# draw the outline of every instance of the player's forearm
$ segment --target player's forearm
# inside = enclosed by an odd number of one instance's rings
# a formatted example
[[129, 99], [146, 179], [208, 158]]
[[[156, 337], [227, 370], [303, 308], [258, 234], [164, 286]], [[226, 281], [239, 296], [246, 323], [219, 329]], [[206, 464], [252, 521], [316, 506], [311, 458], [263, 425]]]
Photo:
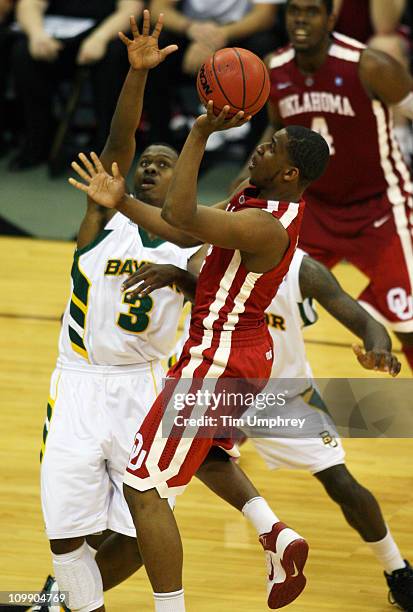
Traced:
[[110, 171], [111, 165], [113, 161], [117, 161], [122, 174], [126, 176], [129, 170], [133, 160], [136, 146], [135, 141], [135, 134], [140, 122], [142, 113], [144, 94], [148, 71], [144, 70], [135, 70], [130, 68], [119, 97], [115, 111], [112, 119], [110, 132], [103, 151], [100, 158], [106, 170]]
[[30, 37], [44, 32], [43, 17], [47, 7], [47, 2], [43, 0], [19, 0], [19, 1], [16, 7], [16, 17], [19, 24], [23, 31]]
[[189, 134], [175, 167], [174, 172], [162, 210], [162, 218], [173, 226], [190, 231], [192, 223], [197, 211], [197, 182], [200, 165], [204, 154], [207, 138], [195, 125]]
[[153, 0], [151, 7], [151, 15], [153, 20], [155, 20], [155, 16], [159, 15], [160, 13], [164, 13], [164, 19], [163, 21], [165, 29], [178, 34], [185, 35], [192, 21], [179, 11], [174, 8], [169, 0]]
[[383, 326], [379, 323], [357, 302], [346, 293], [342, 293], [340, 288], [340, 294], [335, 298], [333, 294], [325, 300], [319, 299], [320, 303], [325, 307], [327, 311], [350, 331], [363, 341], [366, 350], [371, 350], [373, 349], [391, 351], [391, 340], [389, 335]]
[[370, 14], [371, 20], [375, 34], [389, 34], [394, 33], [400, 21], [406, 6], [406, 0], [370, 0]]
[[142, 3], [137, 0], [120, 0], [117, 9], [109, 16], [95, 29], [91, 35], [93, 37], [99, 38], [106, 42], [108, 42], [116, 37], [119, 31], [124, 31], [129, 30], [130, 18], [131, 15], [137, 15], [142, 7]]
[[390, 337], [384, 326], [368, 315], [370, 320], [366, 322], [364, 336], [362, 338], [366, 350], [382, 350], [391, 352], [392, 348], [392, 342]]
[[80, 226], [77, 238], [77, 248], [81, 249], [91, 243], [100, 233], [104, 228], [109, 219], [113, 214], [114, 211], [109, 210], [100, 206], [89, 200], [86, 213]]
[[277, 7], [272, 4], [264, 4], [260, 5], [254, 5], [251, 11], [242, 19], [222, 27], [228, 41], [242, 39], [267, 29], [271, 28], [275, 21]]
[[184, 232], [174, 228], [161, 217], [161, 209], [155, 207], [141, 202], [130, 196], [125, 195], [121, 202], [116, 208], [120, 212], [142, 227], [149, 232], [163, 239], [173, 243], [183, 248], [195, 246], [203, 243], [201, 241]]

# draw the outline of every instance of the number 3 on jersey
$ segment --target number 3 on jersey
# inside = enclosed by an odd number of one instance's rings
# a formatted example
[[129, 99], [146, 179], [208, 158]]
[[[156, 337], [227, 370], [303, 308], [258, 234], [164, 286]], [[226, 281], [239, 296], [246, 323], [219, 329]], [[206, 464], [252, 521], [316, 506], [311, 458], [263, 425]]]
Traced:
[[323, 117], [316, 117], [312, 120], [311, 129], [320, 134], [326, 141], [329, 147], [331, 156], [335, 154], [334, 142], [333, 137], [330, 133], [326, 119]]
[[117, 323], [121, 328], [130, 333], [134, 333], [139, 334], [146, 330], [150, 321], [148, 314], [152, 309], [153, 305], [153, 301], [151, 297], [147, 296], [140, 298], [131, 299], [130, 293], [125, 293], [123, 296], [122, 302], [129, 305], [129, 309], [128, 313], [119, 313]]

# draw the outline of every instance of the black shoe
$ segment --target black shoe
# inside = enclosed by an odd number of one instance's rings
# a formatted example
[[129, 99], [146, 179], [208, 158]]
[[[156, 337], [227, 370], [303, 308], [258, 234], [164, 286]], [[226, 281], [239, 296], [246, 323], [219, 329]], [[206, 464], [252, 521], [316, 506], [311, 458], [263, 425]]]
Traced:
[[402, 610], [406, 612], [413, 612], [413, 569], [407, 560], [405, 560], [405, 568], [399, 569], [394, 571], [390, 574], [384, 573], [388, 585], [390, 590], [389, 593], [389, 603], [396, 605]]
[[29, 612], [70, 612], [69, 608], [66, 607], [64, 603], [60, 603], [60, 596], [56, 580], [53, 576], [49, 575], [46, 580], [40, 595], [44, 595], [44, 600], [40, 603], [33, 606], [29, 609]]

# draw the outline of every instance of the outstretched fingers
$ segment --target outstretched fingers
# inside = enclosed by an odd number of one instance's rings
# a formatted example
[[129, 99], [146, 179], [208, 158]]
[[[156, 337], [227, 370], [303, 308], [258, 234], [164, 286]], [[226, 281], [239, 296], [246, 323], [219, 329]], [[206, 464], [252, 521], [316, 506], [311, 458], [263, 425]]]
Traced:
[[[149, 36], [150, 30], [150, 13], [148, 9], [143, 10], [143, 20], [142, 35], [146, 37]], [[135, 17], [131, 17], [131, 28], [133, 35], [135, 39], [139, 36], [139, 32], [137, 26]], [[134, 27], [132, 27], [132, 18], [134, 22]]]
[[78, 157], [81, 161], [91, 177], [94, 177], [96, 174], [96, 170], [94, 166], [89, 159], [84, 153], [79, 153]]
[[90, 154], [92, 161], [93, 161], [95, 170], [99, 173], [104, 172], [106, 172], [105, 171], [104, 167], [99, 158], [95, 152], [91, 152]]
[[163, 49], [162, 49], [159, 51], [162, 59], [162, 61], [168, 56], [174, 52], [178, 50], [178, 45], [174, 44], [172, 44]]
[[117, 162], [113, 162], [112, 165], [111, 170], [112, 168], [112, 174], [115, 179], [119, 179], [122, 178]]
[[77, 162], [73, 161], [71, 164], [71, 166], [79, 176], [87, 182], [89, 183], [90, 182], [92, 177], [87, 174], [87, 173]]
[[215, 116], [214, 111], [214, 104], [213, 100], [209, 100], [206, 109], [208, 118], [214, 122], [217, 126], [221, 126], [227, 129], [234, 127], [239, 127], [247, 122], [251, 119], [251, 115], [246, 116], [244, 111], [237, 112], [234, 116], [230, 117], [229, 114], [231, 110], [230, 106], [225, 105], [217, 116]]
[[252, 116], [250, 115], [245, 115], [245, 111], [239, 111], [238, 113], [231, 118], [228, 122], [228, 128], [237, 127], [239, 127], [250, 121], [250, 120]]
[[88, 186], [75, 180], [74, 178], [70, 177], [68, 180], [69, 183], [76, 188], [86, 193], [88, 193]]
[[118, 35], [121, 41], [127, 46], [129, 46], [131, 43], [132, 45], [133, 40], [131, 40], [122, 32], [118, 32]]
[[[160, 13], [156, 24], [152, 33], [152, 37], [156, 40], [158, 40], [161, 32], [163, 28], [163, 22], [164, 14]], [[149, 15], [149, 10], [148, 13]]]

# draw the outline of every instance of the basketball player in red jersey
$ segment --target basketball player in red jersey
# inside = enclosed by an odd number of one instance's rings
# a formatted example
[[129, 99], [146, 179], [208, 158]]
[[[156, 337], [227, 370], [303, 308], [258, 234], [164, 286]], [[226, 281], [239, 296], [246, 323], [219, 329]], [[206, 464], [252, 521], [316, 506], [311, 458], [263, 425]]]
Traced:
[[[320, 135], [306, 128], [291, 126], [274, 134], [269, 142], [260, 145], [251, 163], [251, 184], [230, 200], [211, 208], [196, 205], [197, 176], [208, 138], [215, 131], [241, 125], [245, 120], [242, 112], [227, 121], [228, 106], [215, 118], [211, 101], [205, 114], [196, 120], [179, 158], [162, 211], [149, 207], [125, 194], [125, 180], [114, 163], [112, 176], [107, 174], [96, 155], [92, 154], [92, 163], [82, 155], [85, 170], [78, 172], [87, 184], [70, 179], [71, 184], [86, 192], [97, 203], [110, 208], [116, 208], [157, 235], [182, 244], [184, 235], [190, 241], [212, 244], [199, 278], [189, 337], [178, 363], [167, 373], [174, 385], [186, 379], [186, 387], [193, 391], [202, 390], [203, 379], [213, 379], [222, 387], [227, 379], [260, 379], [263, 388], [270, 374], [272, 365], [272, 345], [263, 314], [287, 271], [296, 247], [304, 206], [302, 196], [304, 189], [324, 172], [329, 158], [328, 145]], [[173, 391], [169, 384], [157, 398], [135, 439], [125, 477], [125, 495], [138, 532], [138, 543], [154, 592], [156, 612], [183, 612], [185, 608], [182, 586], [182, 546], [175, 519], [165, 498], [181, 493], [215, 445], [223, 447], [231, 454], [235, 450], [230, 439], [214, 439], [214, 432], [208, 437], [184, 437], [184, 431], [167, 438], [162, 438], [162, 418]], [[307, 556], [308, 545], [300, 536], [280, 522], [240, 470], [227, 486], [239, 498], [240, 489], [247, 491], [241, 509], [256, 527], [269, 561], [268, 605], [272, 608], [281, 608], [297, 597], [304, 587], [303, 567]], [[190, 417], [191, 411], [185, 405], [185, 417]]]
[[333, 0], [287, 0], [286, 23], [291, 45], [269, 56], [267, 60], [272, 85], [269, 104], [270, 124], [268, 134], [283, 126], [300, 124], [318, 131], [329, 142], [331, 158], [327, 172], [306, 191], [306, 207], [300, 237], [300, 246], [312, 256], [331, 268], [344, 257], [370, 278], [370, 283], [360, 296], [361, 304], [381, 322], [393, 330], [401, 341], [405, 356], [413, 370], [413, 206], [411, 176], [401, 156], [392, 128], [392, 106], [397, 106], [408, 118], [413, 119], [413, 79], [403, 67], [384, 53], [368, 49], [356, 41], [334, 33]]

